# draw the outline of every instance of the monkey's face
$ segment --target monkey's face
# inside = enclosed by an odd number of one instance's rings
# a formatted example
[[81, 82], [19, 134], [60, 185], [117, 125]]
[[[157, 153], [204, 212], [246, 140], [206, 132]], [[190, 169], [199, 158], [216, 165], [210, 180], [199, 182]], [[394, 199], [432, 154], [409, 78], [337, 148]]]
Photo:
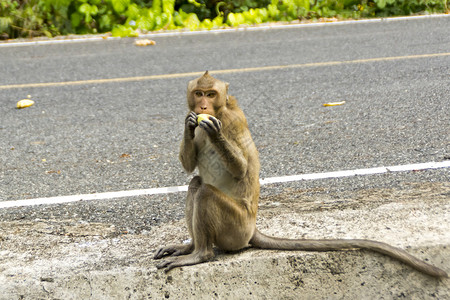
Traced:
[[215, 79], [206, 72], [203, 76], [190, 82], [188, 86], [188, 103], [190, 110], [198, 114], [208, 114], [216, 117], [220, 110], [224, 109], [226, 107], [226, 103], [228, 84], [222, 81]]
[[198, 114], [204, 114], [215, 115], [216, 107], [217, 109], [218, 97], [218, 92], [215, 90], [204, 90], [198, 89], [193, 91], [193, 95], [192, 96], [194, 101], [194, 107], [193, 111]]

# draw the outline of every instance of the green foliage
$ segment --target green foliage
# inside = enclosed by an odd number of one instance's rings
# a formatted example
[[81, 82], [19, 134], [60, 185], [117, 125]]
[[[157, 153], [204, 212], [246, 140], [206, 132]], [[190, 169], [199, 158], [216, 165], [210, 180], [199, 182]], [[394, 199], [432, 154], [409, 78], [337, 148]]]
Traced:
[[0, 38], [31, 37], [45, 35], [50, 37], [55, 35], [112, 32], [112, 36], [136, 36], [141, 32], [160, 30], [185, 29], [194, 30], [219, 28], [225, 26], [233, 26], [248, 25], [280, 21], [288, 22], [301, 19], [336, 18], [344, 19], [351, 18], [355, 19], [373, 17], [381, 17], [424, 13], [449, 12], [449, 6], [450, 0], [208, 0], [47, 0], [0, 0]]

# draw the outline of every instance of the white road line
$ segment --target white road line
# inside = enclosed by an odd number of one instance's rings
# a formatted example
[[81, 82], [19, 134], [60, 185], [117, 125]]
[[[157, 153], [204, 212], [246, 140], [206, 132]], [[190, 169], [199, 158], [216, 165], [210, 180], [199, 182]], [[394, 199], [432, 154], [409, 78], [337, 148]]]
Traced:
[[84, 201], [101, 200], [117, 198], [139, 196], [144, 195], [167, 194], [171, 193], [187, 191], [188, 185], [184, 186], [178, 186], [158, 188], [135, 190], [124, 191], [110, 192], [99, 193], [93, 194], [84, 194], [43, 198], [28, 199], [22, 200], [0, 202], [0, 208], [19, 207], [46, 204], [57, 204], [74, 202], [79, 201]]
[[[413, 16], [379, 18], [356, 20], [333, 21], [302, 23], [272, 23], [248, 26], [244, 26], [235, 28], [226, 28], [209, 30], [181, 31], [176, 30], [170, 31], [151, 32], [146, 34], [140, 34], [138, 38], [153, 38], [187, 35], [213, 34], [234, 32], [247, 31], [256, 31], [272, 29], [283, 29], [309, 27], [328, 26], [343, 25], [359, 23], [373, 23], [397, 21], [410, 20], [416, 19], [431, 18], [449, 17], [449, 14], [431, 14], [433, 15]], [[0, 47], [30, 46], [35, 45], [58, 44], [101, 41], [122, 39], [119, 37], [114, 37], [103, 35], [94, 35], [87, 37], [58, 37], [47, 40], [33, 40], [21, 42], [14, 41], [0, 42]]]
[[306, 180], [313, 180], [346, 177], [360, 175], [367, 175], [380, 174], [392, 172], [412, 171], [421, 170], [431, 169], [446, 168], [450, 167], [450, 161], [445, 161], [441, 162], [434, 162], [404, 165], [384, 167], [371, 168], [339, 171], [322, 173], [304, 174], [288, 176], [277, 177], [273, 177], [260, 180], [261, 184], [279, 183], [286, 182]]
[[[177, 186], [125, 191], [109, 192], [93, 194], [86, 194], [40, 198], [0, 202], [0, 208], [20, 207], [47, 204], [57, 204], [81, 201], [101, 200], [137, 196], [146, 195], [165, 194], [181, 192], [186, 192], [189, 186], [185, 185], [183, 186]], [[265, 178], [260, 180], [262, 185], [268, 184], [307, 180], [313, 180], [354, 176], [380, 174], [394, 172], [414, 171], [431, 169], [446, 168], [450, 167], [450, 160], [440, 162], [433, 162], [383, 167], [349, 170], [320, 173], [304, 174], [288, 176]]]

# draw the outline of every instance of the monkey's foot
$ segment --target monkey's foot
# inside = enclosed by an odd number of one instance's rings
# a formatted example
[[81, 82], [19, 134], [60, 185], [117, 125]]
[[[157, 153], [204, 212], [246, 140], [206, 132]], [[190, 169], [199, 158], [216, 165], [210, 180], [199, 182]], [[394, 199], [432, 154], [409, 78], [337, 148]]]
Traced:
[[157, 269], [161, 269], [165, 268], [165, 272], [167, 272], [173, 269], [173, 268], [191, 265], [199, 264], [207, 261], [214, 257], [214, 253], [211, 251], [212, 252], [199, 253], [199, 252], [186, 255], [178, 257], [172, 257], [167, 259], [156, 265]]
[[155, 252], [154, 259], [159, 259], [165, 256], [177, 256], [184, 255], [192, 253], [193, 249], [193, 245], [191, 242], [190, 244], [184, 245], [172, 245], [160, 248], [160, 249]]

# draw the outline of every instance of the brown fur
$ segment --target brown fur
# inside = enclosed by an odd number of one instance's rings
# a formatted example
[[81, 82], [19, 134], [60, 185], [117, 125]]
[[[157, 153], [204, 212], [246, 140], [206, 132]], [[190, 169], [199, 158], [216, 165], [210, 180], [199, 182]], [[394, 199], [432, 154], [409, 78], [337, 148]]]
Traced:
[[[362, 248], [382, 253], [397, 259], [426, 274], [437, 277], [447, 277], [447, 273], [414, 257], [403, 250], [384, 243], [368, 240], [294, 240], [269, 237], [259, 232], [255, 226], [260, 188], [259, 179], [259, 160], [257, 150], [252, 140], [244, 113], [239, 107], [235, 98], [227, 94], [228, 84], [214, 78], [206, 72], [202, 77], [189, 82], [187, 95], [190, 112], [186, 118], [185, 131], [180, 150], [180, 162], [189, 173], [198, 168], [199, 176], [194, 177], [189, 185], [186, 203], [186, 221], [192, 241], [187, 245], [176, 245], [160, 248], [155, 255], [156, 260], [167, 255], [173, 255], [158, 265], [157, 268], [166, 268], [167, 271], [177, 267], [201, 263], [214, 257], [213, 245], [226, 250], [238, 250], [250, 245], [257, 248], [291, 250], [329, 251]], [[206, 113], [212, 115], [209, 121], [203, 121], [197, 124], [196, 113]]]

